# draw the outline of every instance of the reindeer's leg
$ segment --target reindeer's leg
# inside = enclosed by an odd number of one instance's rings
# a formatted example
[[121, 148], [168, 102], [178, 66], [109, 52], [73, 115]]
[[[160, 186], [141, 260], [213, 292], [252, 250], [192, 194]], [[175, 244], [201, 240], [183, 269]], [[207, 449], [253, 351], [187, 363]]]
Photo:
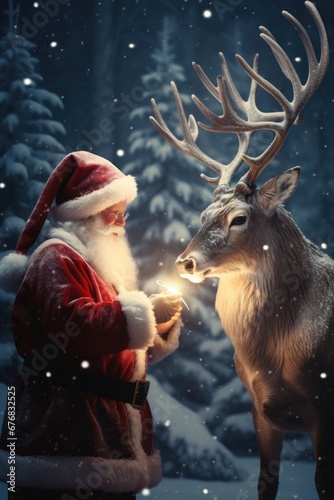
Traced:
[[320, 500], [330, 500], [334, 499], [334, 477], [333, 473], [334, 469], [334, 430], [333, 426], [334, 418], [334, 414], [324, 416], [326, 410], [324, 410], [324, 414], [319, 418], [311, 435], [315, 457], [316, 465], [315, 481], [316, 487]]
[[260, 471], [258, 485], [258, 494], [260, 500], [274, 500], [276, 497], [279, 481], [279, 476], [280, 458], [283, 441], [283, 432], [276, 429], [266, 420], [257, 411], [253, 406], [253, 416], [260, 453]]

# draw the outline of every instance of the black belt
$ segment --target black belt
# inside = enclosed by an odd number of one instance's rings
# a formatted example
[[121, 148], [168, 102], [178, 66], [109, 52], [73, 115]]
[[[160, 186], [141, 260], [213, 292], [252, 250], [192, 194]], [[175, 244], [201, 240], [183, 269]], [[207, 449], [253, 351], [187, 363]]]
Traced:
[[[150, 381], [138, 379], [134, 382], [130, 382], [108, 378], [108, 377], [96, 373], [88, 372], [84, 370], [70, 370], [67, 368], [54, 365], [50, 363], [46, 368], [38, 372], [38, 380], [78, 391], [88, 393], [121, 402], [130, 403], [134, 409], [144, 409], [149, 388]], [[29, 362], [25, 361], [24, 364], [32, 369]]]

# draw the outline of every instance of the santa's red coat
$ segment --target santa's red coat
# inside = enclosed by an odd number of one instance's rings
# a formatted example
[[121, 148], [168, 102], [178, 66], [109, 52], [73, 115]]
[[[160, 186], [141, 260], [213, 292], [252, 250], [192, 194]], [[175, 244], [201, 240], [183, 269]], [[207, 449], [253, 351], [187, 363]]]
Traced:
[[[142, 291], [124, 291], [119, 293], [112, 287], [104, 283], [75, 247], [57, 239], [50, 239], [41, 245], [33, 254], [13, 307], [13, 331], [18, 352], [25, 359], [30, 361], [31, 368], [22, 368], [21, 375], [16, 382], [16, 485], [53, 489], [95, 489], [114, 492], [135, 491], [156, 485], [161, 477], [160, 455], [153, 449], [152, 434], [152, 419], [148, 402], [144, 410], [137, 410], [128, 404], [50, 384], [40, 384], [38, 372], [54, 364], [71, 369], [82, 369], [120, 380], [131, 381], [146, 378], [147, 361], [157, 362], [177, 348], [181, 321], [176, 322], [165, 341], [157, 334], [151, 302]], [[7, 462], [8, 452], [5, 432], [1, 441], [0, 462]]]

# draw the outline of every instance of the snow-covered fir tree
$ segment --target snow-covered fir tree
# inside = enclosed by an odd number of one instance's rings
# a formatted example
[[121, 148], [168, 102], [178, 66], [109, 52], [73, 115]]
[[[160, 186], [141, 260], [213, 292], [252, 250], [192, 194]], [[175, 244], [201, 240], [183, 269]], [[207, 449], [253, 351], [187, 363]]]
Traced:
[[[52, 108], [63, 108], [62, 100], [55, 94], [41, 87], [42, 76], [37, 71], [38, 60], [35, 56], [36, 46], [17, 33], [18, 6], [15, 10], [11, 0], [8, 4], [8, 24], [5, 32], [0, 40], [0, 184], [0, 258], [15, 247], [19, 236], [43, 187], [46, 180], [54, 167], [64, 155], [65, 149], [57, 138], [65, 134], [65, 130], [62, 124], [53, 119]], [[0, 359], [0, 381], [8, 382], [17, 363], [17, 355], [11, 340], [10, 325], [10, 312], [13, 296], [0, 289], [0, 338], [2, 355]]]
[[[128, 223], [130, 236], [133, 241], [134, 252], [139, 259], [144, 288], [149, 292], [157, 291], [156, 279], [169, 283], [178, 280], [174, 262], [176, 257], [184, 248], [198, 227], [200, 213], [212, 199], [212, 194], [200, 178], [200, 174], [205, 168], [198, 162], [181, 154], [170, 146], [154, 129], [147, 118], [153, 113], [150, 100], [154, 95], [161, 111], [167, 119], [174, 131], [178, 132], [178, 119], [170, 83], [171, 78], [183, 87], [186, 80], [182, 66], [176, 63], [172, 43], [175, 33], [175, 27], [172, 20], [166, 16], [163, 21], [163, 27], [158, 36], [158, 44], [151, 56], [155, 67], [142, 76], [142, 84], [146, 91], [141, 103], [129, 113], [133, 131], [129, 135], [129, 151], [132, 159], [123, 167], [124, 172], [135, 175], [138, 182], [139, 194], [133, 205], [133, 214]], [[192, 289], [189, 299], [192, 304], [192, 314], [197, 314], [199, 321], [207, 316], [207, 309], [194, 299], [196, 290]], [[183, 103], [188, 106], [191, 100], [189, 96], [180, 91]], [[187, 285], [182, 281], [182, 287]]]
[[9, 21], [7, 31], [0, 40], [0, 112], [2, 118], [0, 124], [0, 230], [2, 246], [1, 251], [14, 248], [20, 233], [31, 210], [39, 195], [46, 180], [53, 168], [66, 151], [57, 138], [65, 134], [64, 126], [53, 118], [52, 108], [63, 108], [62, 100], [55, 94], [41, 87], [42, 76], [37, 71], [38, 60], [34, 54], [36, 46], [22, 36], [17, 34], [17, 26], [14, 18], [18, 16], [18, 7], [15, 12], [10, 0], [8, 11]]
[[[193, 179], [199, 176], [202, 168], [197, 162], [174, 151], [163, 138], [159, 136], [148, 120], [148, 116], [153, 113], [149, 98], [154, 96], [159, 105], [159, 109], [169, 118], [169, 122], [175, 127], [178, 121], [169, 80], [173, 79], [177, 83], [185, 83], [185, 75], [182, 67], [174, 61], [175, 57], [172, 44], [172, 37], [175, 28], [172, 19], [165, 17], [162, 30], [158, 36], [159, 44], [151, 55], [155, 65], [155, 69], [142, 76], [142, 85], [146, 89], [144, 102], [131, 111], [130, 117], [135, 129], [129, 136], [130, 147], [129, 152], [134, 159], [124, 167], [127, 172], [137, 175], [139, 184], [139, 194], [136, 208], [142, 209], [140, 215], [136, 215], [136, 226], [130, 228], [141, 232], [142, 242], [137, 248], [137, 252], [144, 258], [150, 259], [146, 251], [142, 251], [149, 241], [151, 248], [160, 248], [162, 243], [166, 246], [182, 247], [181, 243], [190, 239], [192, 227], [196, 227], [199, 213], [195, 197], [199, 198], [202, 202], [209, 199], [207, 191], [201, 186], [196, 185]], [[187, 105], [191, 101], [189, 97], [181, 92], [182, 101]]]
[[[151, 56], [155, 67], [142, 76], [142, 85], [146, 90], [145, 98], [130, 114], [132, 132], [129, 137], [129, 151], [132, 158], [122, 169], [126, 173], [136, 176], [140, 193], [131, 207], [132, 212], [128, 223], [130, 240], [140, 266], [141, 285], [149, 294], [164, 290], [157, 285], [158, 280], [178, 286], [184, 293], [184, 297], [190, 309], [183, 308], [183, 320], [185, 324], [179, 350], [151, 369], [161, 387], [169, 396], [176, 398], [186, 414], [189, 408], [203, 415], [202, 426], [207, 427], [212, 421], [206, 422], [205, 408], [210, 406], [216, 391], [235, 377], [233, 362], [233, 351], [229, 341], [225, 338], [214, 308], [216, 283], [208, 281], [201, 285], [194, 285], [178, 278], [175, 268], [175, 260], [198, 229], [201, 211], [213, 201], [212, 190], [200, 179], [200, 173], [206, 169], [198, 162], [176, 151], [155, 131], [148, 119], [152, 111], [150, 99], [154, 97], [162, 114], [175, 134], [180, 136], [179, 123], [170, 81], [175, 81], [178, 86], [181, 98], [186, 109], [190, 107], [191, 98], [182, 91], [187, 85], [183, 67], [175, 61], [173, 43], [177, 38], [173, 21], [165, 17], [162, 30], [158, 35], [158, 43]], [[165, 428], [165, 439], [160, 442], [164, 464], [170, 463], [166, 459], [174, 446]], [[213, 360], [213, 352], [221, 354], [220, 359]], [[170, 469], [164, 465], [166, 474], [176, 474]], [[162, 435], [160, 427], [157, 431], [158, 441]], [[203, 448], [199, 447], [198, 466]], [[191, 471], [184, 471], [185, 475], [191, 476]], [[220, 465], [211, 478], [219, 471]], [[223, 421], [224, 414], [218, 417]], [[210, 435], [208, 428], [204, 432]], [[217, 426], [210, 426], [216, 431]], [[221, 470], [222, 476], [226, 473]]]
[[[205, 185], [199, 175], [205, 168], [198, 162], [174, 150], [155, 130], [147, 118], [152, 114], [151, 97], [155, 98], [161, 111], [176, 134], [180, 134], [178, 117], [170, 83], [172, 79], [179, 87], [180, 95], [185, 107], [190, 105], [191, 98], [182, 91], [186, 84], [186, 77], [182, 66], [175, 61], [173, 42], [176, 38], [176, 31], [173, 21], [165, 16], [162, 29], [159, 33], [156, 47], [151, 55], [154, 65], [141, 79], [143, 88], [146, 89], [144, 98], [130, 114], [131, 125], [133, 129], [129, 137], [129, 151], [132, 159], [123, 167], [123, 171], [136, 176], [138, 182], [139, 194], [132, 206], [133, 214], [128, 221], [129, 233], [134, 251], [140, 265], [140, 273], [143, 288], [150, 293], [165, 290], [157, 284], [157, 280], [180, 287], [191, 310], [190, 314], [185, 307], [183, 317], [191, 340], [187, 349], [190, 357], [195, 356], [199, 341], [195, 342], [196, 329], [200, 338], [222, 330], [213, 307], [215, 291], [215, 283], [207, 283], [203, 286], [194, 286], [178, 277], [175, 267], [175, 259], [183, 250], [198, 228], [201, 211], [212, 201], [212, 190]], [[171, 362], [177, 363], [178, 356], [186, 355], [180, 352]], [[176, 375], [178, 367], [170, 371]], [[180, 363], [180, 368], [184, 367], [184, 363]], [[185, 345], [188, 339], [184, 338]]]

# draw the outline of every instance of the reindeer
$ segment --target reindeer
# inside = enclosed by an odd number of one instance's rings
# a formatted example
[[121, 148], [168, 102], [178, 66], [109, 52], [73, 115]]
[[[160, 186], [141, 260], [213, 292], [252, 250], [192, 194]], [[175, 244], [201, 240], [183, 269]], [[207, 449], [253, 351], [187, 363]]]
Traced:
[[[221, 73], [215, 86], [197, 63], [192, 65], [205, 87], [222, 106], [224, 112], [219, 116], [211, 111], [194, 95], [193, 100], [201, 112], [212, 124], [208, 125], [198, 122], [201, 128], [214, 132], [228, 132], [237, 134], [239, 147], [235, 158], [227, 165], [208, 157], [196, 144], [198, 129], [194, 116], [186, 117], [177, 88], [171, 82], [184, 137], [181, 141], [169, 130], [153, 98], [154, 117], [150, 118], [157, 131], [176, 148], [206, 165], [218, 174], [213, 178], [201, 174], [205, 181], [216, 185], [214, 200], [201, 214], [201, 227], [186, 249], [175, 262], [181, 276], [197, 284], [208, 277], [219, 277], [216, 306], [223, 328], [232, 341], [235, 351], [235, 367], [252, 398], [254, 423], [260, 451], [260, 471], [258, 483], [258, 495], [261, 500], [274, 500], [277, 494], [280, 456], [285, 431], [301, 431], [310, 433], [314, 451], [316, 466], [315, 482], [319, 498], [329, 500], [334, 497], [334, 262], [304, 236], [282, 204], [292, 195], [296, 187], [300, 171], [299, 167], [290, 168], [257, 188], [255, 181], [282, 146], [293, 124], [298, 121], [302, 109], [323, 80], [329, 61], [329, 49], [325, 28], [317, 9], [310, 1], [306, 4], [320, 35], [321, 55], [318, 61], [308, 34], [300, 22], [285, 10], [283, 14], [296, 30], [305, 48], [309, 69], [306, 84], [302, 83], [290, 59], [269, 30], [260, 26], [262, 38], [266, 41], [285, 76], [291, 83], [294, 98], [290, 101], [271, 83], [259, 74], [257, 54], [252, 67], [240, 56], [236, 56], [244, 71], [252, 79], [247, 101], [242, 98], [234, 84], [224, 56], [220, 54]], [[253, 132], [271, 130], [274, 137], [264, 152], [255, 158], [247, 154]], [[256, 90], [258, 85], [271, 95], [281, 107], [281, 111], [263, 112], [256, 105]], [[244, 161], [250, 168], [232, 188], [230, 184], [232, 176]]]

